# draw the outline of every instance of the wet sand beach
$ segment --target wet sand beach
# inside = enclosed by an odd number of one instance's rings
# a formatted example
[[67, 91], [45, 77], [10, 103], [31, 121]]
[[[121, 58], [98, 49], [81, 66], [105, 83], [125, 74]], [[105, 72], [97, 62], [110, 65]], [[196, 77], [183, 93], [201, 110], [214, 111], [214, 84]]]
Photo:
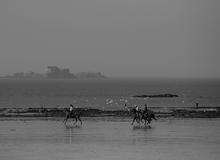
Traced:
[[84, 119], [82, 126], [76, 126], [67, 122], [67, 127], [62, 123], [62, 119], [53, 119], [49, 120], [36, 118], [30, 119], [23, 118], [19, 119], [0, 119], [0, 160], [45, 160], [49, 159], [58, 160], [70, 160], [74, 159], [81, 160], [112, 160], [116, 159], [125, 160], [178, 160], [218, 160], [220, 157], [219, 147], [220, 149], [220, 119], [180, 119], [164, 118], [152, 123], [151, 128], [135, 127], [130, 125], [131, 119], [127, 118], [96, 117]]

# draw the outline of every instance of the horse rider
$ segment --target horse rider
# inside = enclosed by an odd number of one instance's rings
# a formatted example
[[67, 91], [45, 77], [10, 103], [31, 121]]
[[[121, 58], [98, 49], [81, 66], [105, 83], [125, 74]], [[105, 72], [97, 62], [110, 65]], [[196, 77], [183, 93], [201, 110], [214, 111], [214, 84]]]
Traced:
[[78, 120], [79, 120], [82, 125], [81, 117], [80, 119], [80, 113], [77, 109], [77, 108], [76, 106], [74, 110], [74, 107], [71, 103], [68, 111], [69, 112], [63, 122], [65, 122], [66, 123], [68, 119], [72, 118], [76, 120], [75, 124]]
[[73, 115], [73, 106], [74, 105], [70, 104], [69, 113], [72, 117]]
[[145, 106], [145, 107], [142, 113], [142, 115], [141, 119], [144, 119], [145, 114], [148, 114], [148, 108], [146, 103]]
[[133, 117], [132, 126], [136, 119], [137, 124], [138, 123], [140, 123], [140, 120], [141, 116], [140, 118], [141, 112], [141, 111], [137, 105], [134, 106], [136, 107], [132, 109], [134, 114], [134, 119]]

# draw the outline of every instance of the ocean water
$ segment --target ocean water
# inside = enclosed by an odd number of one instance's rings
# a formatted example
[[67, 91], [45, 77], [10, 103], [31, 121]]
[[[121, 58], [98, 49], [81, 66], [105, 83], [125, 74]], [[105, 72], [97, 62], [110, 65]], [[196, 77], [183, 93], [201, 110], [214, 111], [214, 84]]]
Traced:
[[[0, 79], [0, 108], [21, 107], [68, 107], [70, 103], [74, 104], [76, 106], [110, 110], [117, 109], [123, 109], [126, 102], [128, 106], [132, 106], [136, 104], [140, 106], [147, 104], [151, 107], [193, 107], [197, 101], [200, 106], [211, 107], [220, 107], [220, 80], [175, 80], [131, 79], [119, 79], [97, 80], [10, 80]], [[165, 93], [177, 94], [180, 97], [174, 98], [133, 98], [132, 95], [145, 94], [163, 94]]]

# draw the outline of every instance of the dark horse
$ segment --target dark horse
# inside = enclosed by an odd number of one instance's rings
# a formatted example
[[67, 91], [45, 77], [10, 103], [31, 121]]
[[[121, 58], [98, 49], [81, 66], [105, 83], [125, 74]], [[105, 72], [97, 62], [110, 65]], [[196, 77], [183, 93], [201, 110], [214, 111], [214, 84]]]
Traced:
[[[152, 111], [148, 110], [149, 111], [145, 112], [138, 111], [134, 108], [132, 109], [131, 110], [133, 114], [133, 120], [131, 124], [132, 125], [133, 125], [135, 121], [139, 124], [140, 124], [140, 122], [144, 123], [145, 125], [145, 127], [148, 123], [149, 125], [153, 119], [156, 120], [157, 120], [155, 115]], [[142, 121], [144, 120], [144, 122]]]
[[148, 112], [142, 114], [141, 123], [143, 119], [144, 121], [145, 127], [146, 125], [151, 123], [152, 119], [157, 120], [155, 115], [152, 111], [148, 111]]
[[72, 111], [66, 110], [66, 117], [63, 122], [66, 124], [66, 122], [70, 119], [75, 119], [75, 123], [73, 124], [76, 124], [78, 120], [79, 121], [80, 121], [81, 126], [82, 124], [82, 122], [80, 116], [81, 116], [80, 112], [76, 109]]

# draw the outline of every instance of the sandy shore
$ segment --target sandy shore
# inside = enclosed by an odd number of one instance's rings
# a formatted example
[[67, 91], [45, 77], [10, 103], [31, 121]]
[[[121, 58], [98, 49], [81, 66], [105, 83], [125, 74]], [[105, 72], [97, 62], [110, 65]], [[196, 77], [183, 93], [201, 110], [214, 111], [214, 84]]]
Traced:
[[188, 119], [164, 118], [153, 122], [151, 126], [153, 128], [133, 127], [130, 124], [131, 118], [94, 117], [92, 118], [83, 118], [83, 126], [76, 126], [68, 122], [67, 127], [62, 123], [61, 119], [45, 120], [23, 118], [23, 120], [15, 120], [15, 119], [0, 121], [0, 159], [5, 160], [38, 160], [55, 159], [70, 160], [74, 159], [85, 160], [119, 160], [144, 160], [148, 159], [153, 160], [207, 160], [218, 160], [220, 156], [219, 148], [220, 148], [220, 119]]

